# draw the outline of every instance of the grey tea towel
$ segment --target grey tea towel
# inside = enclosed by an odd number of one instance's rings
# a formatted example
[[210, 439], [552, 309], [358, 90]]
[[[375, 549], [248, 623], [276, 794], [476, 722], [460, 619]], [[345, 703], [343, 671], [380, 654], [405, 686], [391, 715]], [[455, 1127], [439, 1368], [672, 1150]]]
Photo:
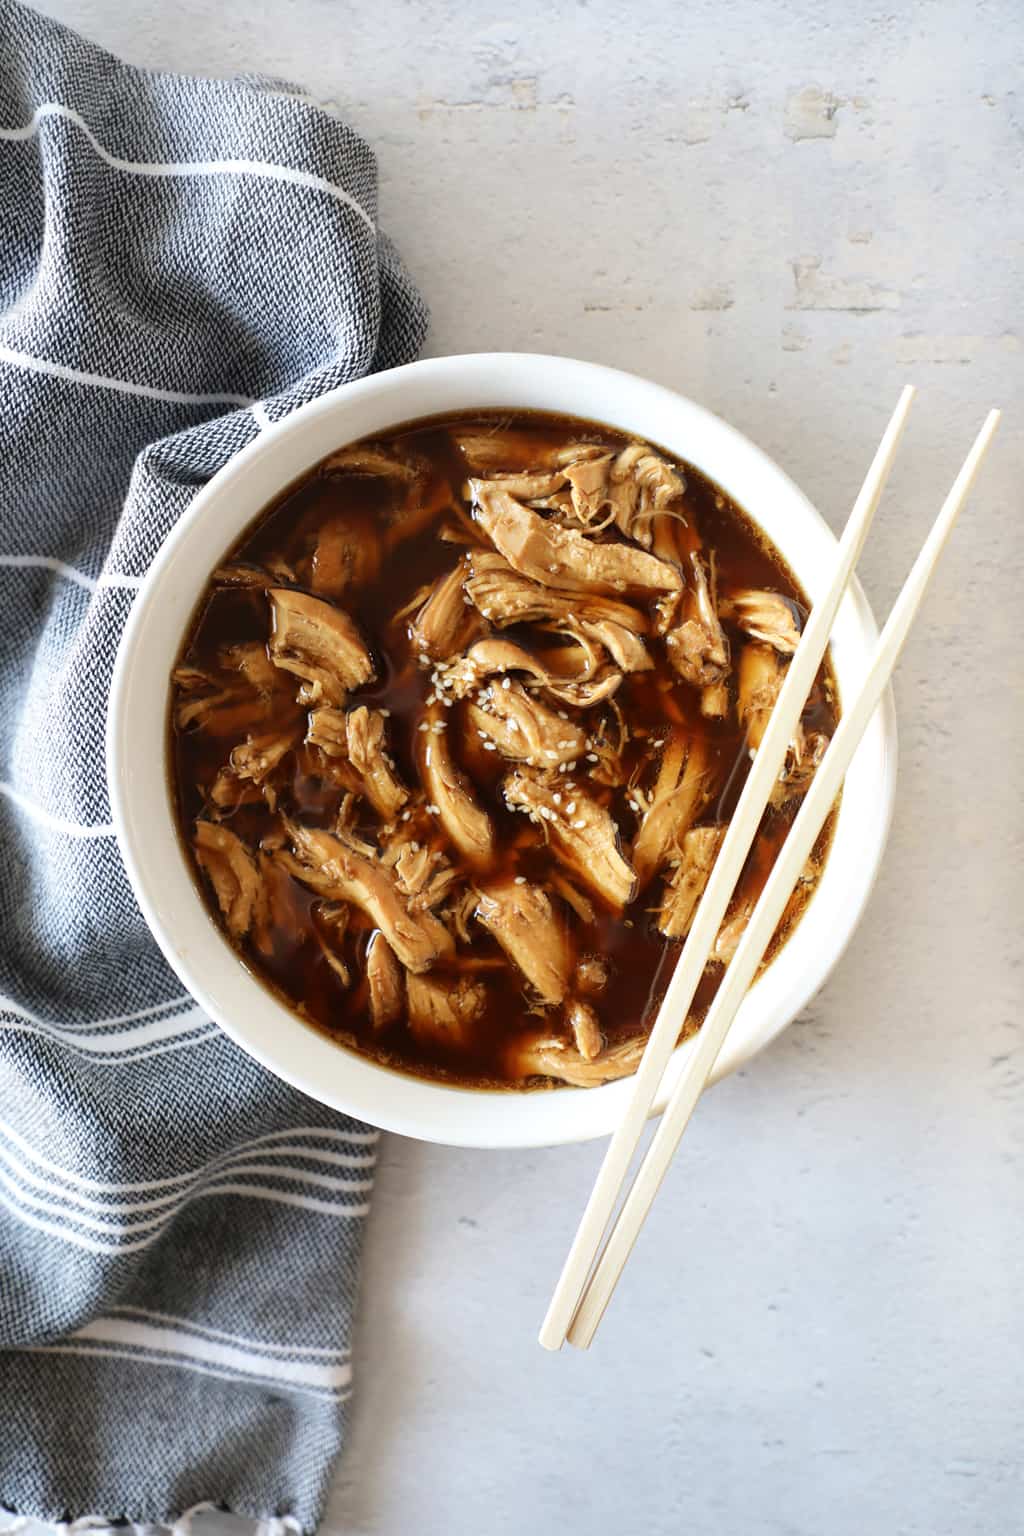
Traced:
[[376, 223], [374, 157], [347, 126], [278, 82], [185, 79], [128, 68], [55, 23], [0, 0], [0, 898], [0, 1507], [53, 1520], [170, 1521], [202, 1501], [307, 1530], [315, 1525], [344, 1431], [357, 1260], [372, 1176], [375, 1133], [312, 1103], [262, 1072], [204, 1017], [163, 963], [135, 907], [111, 834], [103, 749], [106, 692], [119, 636], [141, 577], [197, 488], [267, 423], [332, 386], [415, 357], [425, 332], [425, 309]]

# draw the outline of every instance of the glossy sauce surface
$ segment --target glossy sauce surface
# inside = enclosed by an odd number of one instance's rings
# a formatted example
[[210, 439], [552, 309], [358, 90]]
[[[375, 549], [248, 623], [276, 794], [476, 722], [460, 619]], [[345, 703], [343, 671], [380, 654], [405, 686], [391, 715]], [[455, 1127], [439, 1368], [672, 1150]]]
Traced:
[[[345, 940], [351, 982], [346, 987], [323, 953], [322, 903], [315, 892], [289, 875], [274, 872], [275, 898], [288, 917], [258, 943], [251, 934], [236, 945], [246, 965], [313, 1024], [343, 1044], [405, 1071], [473, 1085], [521, 1086], [513, 1043], [542, 1029], [554, 1035], [568, 1032], [559, 1009], [543, 1011], [494, 939], [477, 925], [471, 948], [475, 972], [488, 988], [486, 1014], [458, 1049], [417, 1039], [401, 1020], [382, 1033], [373, 1029], [363, 968], [374, 925], [353, 909]], [[411, 646], [407, 621], [395, 618], [425, 585], [452, 568], [463, 548], [439, 537], [440, 528], [459, 525], [451, 510], [469, 471], [451, 429], [515, 430], [515, 446], [504, 469], [530, 468], [556, 445], [583, 438], [618, 448], [628, 439], [599, 425], [561, 417], [477, 413], [453, 421], [417, 423], [389, 435], [386, 445], [430, 464], [421, 499], [427, 510], [417, 531], [390, 542], [370, 580], [347, 589], [339, 604], [354, 619], [372, 652], [378, 680], [349, 699], [388, 711], [388, 749], [403, 782], [417, 784], [417, 742], [432, 679]], [[728, 821], [749, 769], [748, 736], [737, 715], [735, 669], [729, 680], [730, 708], [724, 720], [703, 718], [699, 693], [673, 672], [662, 643], [650, 641], [654, 670], [626, 675], [614, 699], [631, 732], [623, 757], [625, 785], [614, 788], [590, 783], [585, 759], [565, 777], [609, 809], [619, 827], [625, 853], [637, 826], [629, 781], [650, 782], [670, 731], [703, 743], [714, 790], [698, 819], [703, 825]], [[608, 983], [594, 1002], [608, 1048], [648, 1031], [681, 946], [661, 936], [654, 921], [661, 881], [655, 880], [621, 913], [596, 909], [592, 923], [558, 902], [576, 956], [601, 955], [610, 963]], [[324, 526], [340, 519], [353, 544], [379, 547], [379, 529], [393, 517], [398, 490], [383, 476], [313, 472], [264, 513], [225, 560], [261, 567], [283, 560], [302, 587]], [[694, 469], [684, 464], [686, 518], [715, 559], [719, 589], [758, 588], [783, 593], [803, 614], [805, 599], [782, 561], [738, 508]], [[500, 788], [509, 766], [464, 725], [462, 702], [448, 712], [449, 739], [498, 835], [493, 868], [468, 872], [467, 880], [504, 873], [544, 885], [558, 865], [537, 824], [509, 810]], [[275, 809], [259, 798], [215, 813], [253, 850], [280, 846], [280, 811], [307, 825], [333, 829], [345, 792], [315, 750], [298, 740], [274, 774]], [[211, 814], [209, 789], [233, 749], [250, 733], [296, 717], [288, 700], [266, 712], [241, 710], [217, 732], [170, 727], [171, 765], [184, 844], [190, 849], [196, 818]], [[227, 648], [268, 639], [270, 606], [263, 586], [210, 586], [202, 599], [180, 661], [214, 671]], [[766, 876], [799, 802], [767, 813], [739, 890], [755, 892]], [[803, 715], [806, 729], [833, 734], [837, 712], [833, 679], [824, 672]], [[697, 1027], [721, 978], [722, 966], [709, 964], [688, 1027]], [[569, 713], [590, 731], [600, 722], [614, 735], [615, 715], [607, 705]], [[380, 834], [379, 820], [363, 802], [354, 829], [371, 841]], [[534, 627], [502, 629], [501, 636], [537, 649]], [[197, 867], [196, 876], [215, 921], [222, 920], [208, 884]], [[745, 638], [726, 624], [734, 655]], [[830, 827], [819, 844], [819, 860], [827, 853]], [[796, 904], [787, 918], [787, 932], [800, 915]]]

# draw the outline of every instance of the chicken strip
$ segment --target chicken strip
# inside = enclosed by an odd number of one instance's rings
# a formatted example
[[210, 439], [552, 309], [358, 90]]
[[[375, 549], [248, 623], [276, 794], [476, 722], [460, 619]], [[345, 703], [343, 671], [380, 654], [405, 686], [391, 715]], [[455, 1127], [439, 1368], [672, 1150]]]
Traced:
[[540, 887], [507, 878], [478, 887], [475, 917], [490, 932], [546, 1005], [558, 1004], [565, 998], [572, 961], [565, 924], [558, 917], [546, 892]]
[[501, 490], [494, 490], [487, 481], [471, 480], [470, 484], [476, 504], [476, 516], [496, 547], [515, 570], [547, 587], [557, 587], [565, 591], [609, 593], [673, 591], [681, 589], [682, 580], [677, 569], [642, 551], [621, 543], [598, 544], [583, 534], [548, 521]]
[[362, 778], [366, 795], [377, 814], [386, 822], [392, 821], [409, 799], [409, 790], [402, 782], [387, 751], [385, 719], [381, 711], [360, 706], [347, 712], [345, 719], [348, 759]]
[[[524, 673], [556, 700], [580, 708], [590, 708], [611, 696], [622, 682], [622, 673], [606, 666], [592, 667], [587, 661], [576, 673], [550, 670], [543, 660], [534, 656], [514, 642], [491, 636], [472, 645], [468, 651], [440, 673], [438, 685], [443, 693], [461, 699], [476, 691], [482, 681], [497, 674]], [[571, 666], [577, 663], [581, 650], [585, 657], [589, 648], [575, 646], [559, 648], [559, 658]]]
[[566, 1020], [572, 1032], [577, 1051], [588, 1062], [594, 1061], [601, 1053], [604, 1043], [598, 1017], [591, 1004], [575, 998], [569, 1004], [566, 1010]]
[[274, 588], [268, 594], [272, 605], [273, 625], [269, 643], [270, 656], [278, 667], [297, 676], [302, 682], [297, 699], [304, 704], [343, 704], [351, 691], [374, 680], [375, 672], [367, 647], [352, 620], [340, 608], [307, 594], [283, 588]]
[[563, 630], [568, 622], [579, 627], [609, 619], [633, 634], [645, 634], [649, 626], [645, 615], [626, 602], [598, 595], [578, 594], [570, 590], [545, 587], [516, 572], [503, 556], [493, 551], [472, 551], [469, 556], [471, 574], [466, 583], [466, 593], [484, 617], [500, 628], [519, 623], [541, 622]]
[[696, 550], [689, 555], [690, 583], [681, 602], [682, 622], [668, 633], [666, 640], [669, 657], [675, 669], [684, 680], [699, 688], [713, 687], [722, 683], [729, 671], [730, 659], [729, 644], [721, 626], [716, 608], [714, 562], [707, 562]]
[[461, 651], [471, 638], [479, 623], [477, 616], [464, 602], [463, 589], [468, 572], [465, 564], [461, 559], [453, 569], [434, 583], [426, 600], [419, 609], [409, 628], [409, 637], [416, 652], [436, 660], [446, 660]]
[[587, 1088], [630, 1075], [636, 1071], [647, 1040], [642, 1035], [626, 1041], [603, 1052], [590, 1061], [573, 1045], [562, 1039], [541, 1033], [533, 1035], [514, 1039], [505, 1050], [505, 1065], [509, 1076], [520, 1080], [537, 1076], [554, 1078], [576, 1087]]
[[739, 589], [719, 601], [718, 611], [721, 618], [732, 621], [751, 638], [770, 645], [781, 654], [788, 656], [794, 653], [800, 641], [800, 630], [792, 601], [775, 592], [749, 589]]
[[405, 1010], [404, 983], [402, 970], [390, 945], [382, 932], [377, 932], [371, 938], [366, 956], [366, 973], [371, 1017], [374, 1029], [379, 1032], [385, 1030], [400, 1018]]
[[486, 1012], [487, 992], [484, 984], [467, 976], [451, 977], [409, 975], [406, 985], [406, 1001], [409, 1029], [415, 1039], [425, 1045], [465, 1050], [472, 1044], [474, 1026]]
[[428, 800], [428, 811], [439, 818], [442, 826], [456, 848], [467, 860], [478, 863], [489, 860], [494, 850], [494, 832], [490, 819], [474, 798], [470, 782], [455, 764], [447, 734], [447, 711], [436, 702], [427, 708], [417, 736], [417, 755], [421, 778]]
[[[290, 730], [248, 735], [245, 741], [234, 747], [230, 754], [228, 762], [219, 772], [210, 792], [210, 799], [220, 807], [239, 804], [249, 799], [257, 800], [263, 797], [263, 788], [271, 776], [299, 739], [299, 730]], [[253, 789], [257, 792], [251, 795], [246, 792]]]
[[681, 858], [666, 882], [663, 901], [658, 917], [658, 927], [665, 937], [676, 940], [684, 938], [689, 933], [697, 906], [703, 894], [725, 835], [725, 827], [710, 826], [691, 829], [683, 837]]
[[454, 944], [445, 926], [428, 911], [413, 912], [397, 885], [393, 872], [385, 867], [380, 860], [349, 847], [343, 840], [326, 832], [285, 821], [292, 845], [292, 855], [282, 854], [278, 856], [292, 875], [319, 893], [337, 901], [349, 901], [360, 908], [382, 932], [402, 965], [415, 974], [426, 970], [437, 960], [451, 954]]
[[679, 854], [684, 836], [708, 800], [710, 783], [705, 746], [700, 739], [689, 744], [680, 733], [673, 733], [664, 752], [653, 791], [649, 794], [635, 786], [631, 792], [633, 800], [642, 808], [642, 818], [631, 852], [639, 889], [643, 889], [661, 867]]
[[637, 884], [635, 872], [620, 852], [618, 828], [608, 811], [580, 791], [559, 790], [528, 770], [519, 768], [505, 779], [503, 788], [507, 804], [514, 809], [520, 809], [542, 828], [554, 847], [582, 883], [611, 908], [621, 910], [633, 897]]
[[515, 682], [507, 679], [503, 685], [490, 687], [477, 696], [483, 703], [470, 702], [467, 706], [467, 721], [481, 738], [493, 741], [503, 756], [512, 760], [531, 762], [539, 766], [552, 766], [577, 760], [586, 750], [587, 735], [581, 728], [547, 708]]
[[197, 861], [209, 879], [229, 932], [236, 939], [244, 937], [249, 930], [256, 912], [261, 890], [261, 883], [254, 858], [244, 843], [223, 824], [200, 819], [195, 823], [194, 848]]

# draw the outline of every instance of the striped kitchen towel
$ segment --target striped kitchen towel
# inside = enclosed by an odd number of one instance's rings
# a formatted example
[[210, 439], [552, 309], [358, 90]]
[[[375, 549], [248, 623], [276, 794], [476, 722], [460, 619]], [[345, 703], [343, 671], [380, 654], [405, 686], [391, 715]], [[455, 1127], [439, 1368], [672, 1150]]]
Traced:
[[331, 387], [415, 357], [425, 333], [426, 311], [377, 224], [375, 160], [347, 126], [279, 81], [187, 79], [130, 69], [50, 20], [0, 1], [0, 976], [0, 1507], [49, 1520], [173, 1521], [195, 1504], [211, 1503], [297, 1530], [314, 1528], [344, 1432], [360, 1235], [372, 1181], [375, 1132], [317, 1106], [261, 1071], [184, 994], [150, 939], [118, 860], [105, 789], [104, 713], [112, 662], [133, 595], [159, 547], [199, 486], [268, 423]]

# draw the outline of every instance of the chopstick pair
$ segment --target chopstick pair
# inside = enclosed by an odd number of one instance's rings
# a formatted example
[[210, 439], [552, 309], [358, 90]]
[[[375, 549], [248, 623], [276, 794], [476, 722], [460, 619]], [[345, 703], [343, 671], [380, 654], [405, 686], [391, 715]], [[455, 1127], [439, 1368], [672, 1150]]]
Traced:
[[602, 1250], [601, 1244], [653, 1102], [767, 804], [809, 692], [823, 658], [838, 608], [858, 559], [893, 462], [915, 392], [904, 388], [840, 540], [834, 577], [826, 594], [814, 605], [773, 710], [634, 1079], [630, 1101], [610, 1143], [538, 1336], [543, 1347], [557, 1350], [565, 1340], [588, 1348], [735, 1016], [836, 797], [861, 738], [887, 686], [934, 569], [998, 425], [1000, 412], [990, 412], [954, 483], [898, 597], [875, 648], [862, 689], [844, 715], [809, 788], [671, 1096], [653, 1140]]

